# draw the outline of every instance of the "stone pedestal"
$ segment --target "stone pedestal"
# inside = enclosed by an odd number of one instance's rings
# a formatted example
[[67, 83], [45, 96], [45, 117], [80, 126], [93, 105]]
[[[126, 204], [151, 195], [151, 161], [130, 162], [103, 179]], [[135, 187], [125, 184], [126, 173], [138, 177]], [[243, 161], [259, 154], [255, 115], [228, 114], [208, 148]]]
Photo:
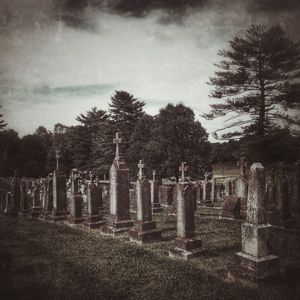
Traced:
[[245, 281], [256, 282], [279, 273], [279, 258], [276, 256], [271, 254], [268, 247], [270, 225], [267, 224], [266, 219], [266, 210], [265, 187], [264, 169], [262, 165], [258, 163], [256, 163], [251, 166], [251, 178], [249, 184], [249, 190], [247, 204], [246, 222], [242, 224], [242, 252], [236, 253], [237, 265], [229, 271], [228, 277], [232, 280], [239, 281]]
[[83, 202], [82, 196], [80, 194], [76, 194], [72, 197], [71, 202], [70, 211], [69, 222], [73, 224], [78, 224], [83, 223], [83, 218], [82, 214]]
[[239, 176], [241, 177], [239, 177], [233, 181], [234, 192], [232, 193], [240, 199], [240, 217], [243, 219], [247, 218], [246, 217], [247, 202], [248, 192], [248, 182], [246, 177]]
[[203, 195], [204, 205], [207, 207], [213, 207], [214, 205], [211, 198], [212, 186], [211, 182], [205, 180], [204, 182], [203, 180]]
[[93, 229], [99, 228], [105, 224], [99, 212], [99, 204], [98, 199], [100, 190], [99, 187], [94, 184], [89, 184], [91, 185], [88, 185], [87, 193], [88, 213], [87, 219], [84, 223], [88, 228]]
[[203, 251], [202, 244], [202, 240], [196, 237], [195, 231], [194, 216], [194, 206], [193, 202], [194, 198], [194, 190], [192, 184], [184, 181], [180, 181], [177, 185], [177, 237], [174, 242], [174, 248], [169, 251], [169, 256], [172, 258], [187, 260], [200, 255]]
[[137, 204], [136, 199], [136, 195], [135, 186], [131, 189], [129, 189], [130, 206], [130, 211], [132, 212], [136, 212]]
[[129, 171], [126, 165], [124, 160], [117, 156], [110, 169], [110, 185], [109, 189], [110, 207], [110, 213], [106, 220], [106, 224], [101, 228], [101, 232], [112, 236], [116, 236], [131, 229], [133, 225], [130, 214], [129, 191]]
[[52, 213], [47, 218], [54, 222], [59, 221], [63, 221], [67, 220], [67, 217], [69, 213], [67, 209], [66, 190], [66, 175], [61, 172], [62, 171], [55, 170], [53, 174], [53, 208]]
[[134, 227], [129, 231], [131, 241], [141, 244], [155, 242], [159, 241], [161, 238], [161, 231], [156, 230], [156, 223], [152, 219], [152, 212], [151, 197], [150, 184], [148, 178], [139, 178], [136, 183], [137, 212], [137, 220], [134, 224]]
[[53, 209], [53, 174], [51, 173], [47, 176], [46, 180], [45, 197], [45, 202], [44, 209], [42, 215], [43, 218], [47, 219], [48, 217], [48, 215], [50, 215]]

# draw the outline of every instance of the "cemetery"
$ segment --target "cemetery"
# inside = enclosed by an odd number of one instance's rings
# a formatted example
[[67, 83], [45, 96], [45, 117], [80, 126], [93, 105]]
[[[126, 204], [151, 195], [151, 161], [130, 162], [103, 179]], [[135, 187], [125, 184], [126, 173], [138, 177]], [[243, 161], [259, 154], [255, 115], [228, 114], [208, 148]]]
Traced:
[[[207, 175], [194, 181], [188, 176], [189, 166], [183, 161], [179, 167], [180, 179], [164, 186], [153, 170], [151, 180], [145, 174], [146, 165], [140, 159], [136, 182], [130, 182], [129, 173], [122, 151], [122, 139], [117, 132], [113, 142], [115, 149], [115, 156], [110, 167], [109, 180], [101, 180], [92, 174], [73, 169], [68, 179], [60, 168], [60, 155], [56, 154], [56, 169], [44, 179], [19, 178], [17, 170], [13, 178], [0, 178], [0, 199], [1, 215], [0, 219], [1, 253], [1, 272], [5, 271], [2, 283], [3, 299], [40, 295], [45, 299], [58, 297], [109, 298], [133, 298], [146, 299], [170, 297], [175, 298], [258, 298], [291, 299], [299, 292], [300, 248], [299, 161], [295, 164], [292, 175], [286, 176], [282, 162], [275, 171], [267, 172], [261, 163], [253, 163], [249, 168], [243, 156], [238, 163], [241, 172], [236, 179], [212, 176], [209, 180]], [[135, 209], [131, 210], [131, 198], [135, 198]], [[171, 188], [171, 194], [162, 192], [162, 188]], [[129, 192], [132, 184], [134, 193]]]
[[219, 299], [300, 300], [300, 0], [61, 0], [0, 0], [0, 300], [128, 299], [143, 300]]

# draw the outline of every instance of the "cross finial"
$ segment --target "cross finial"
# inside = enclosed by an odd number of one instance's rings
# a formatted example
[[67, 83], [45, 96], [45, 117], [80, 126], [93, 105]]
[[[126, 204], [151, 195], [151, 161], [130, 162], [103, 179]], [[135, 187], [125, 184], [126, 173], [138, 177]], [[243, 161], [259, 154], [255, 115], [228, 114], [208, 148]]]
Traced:
[[209, 173], [206, 171], [204, 175], [205, 179], [205, 181], [209, 181], [208, 180]]
[[245, 177], [246, 175], [246, 169], [248, 165], [246, 159], [246, 157], [240, 157], [240, 161], [237, 162], [237, 166], [240, 167], [240, 176]]
[[58, 148], [57, 147], [55, 156], [56, 160], [56, 170], [60, 169], [59, 168], [59, 160], [60, 156]]
[[188, 169], [187, 162], [181, 162], [181, 164], [179, 168], [179, 170], [181, 173], [181, 181], [184, 181], [185, 179], [185, 173]]
[[153, 178], [153, 182], [155, 182], [156, 176], [156, 171], [154, 169], [152, 173]]
[[116, 150], [115, 159], [119, 159], [120, 157], [120, 148], [119, 144], [123, 143], [122, 142], [122, 140], [119, 136], [119, 134], [117, 131], [116, 136], [113, 140], [113, 143], [116, 144]]
[[144, 165], [142, 160], [139, 160], [139, 164], [138, 165], [139, 171], [138, 175], [139, 179], [142, 179], [143, 175], [142, 169], [144, 168]]

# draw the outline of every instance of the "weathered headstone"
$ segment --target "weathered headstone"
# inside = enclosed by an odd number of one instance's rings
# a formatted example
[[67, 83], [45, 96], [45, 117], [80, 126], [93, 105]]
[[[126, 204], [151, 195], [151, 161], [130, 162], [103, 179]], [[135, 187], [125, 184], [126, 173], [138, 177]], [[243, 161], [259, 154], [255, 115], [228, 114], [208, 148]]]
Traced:
[[101, 188], [100, 188], [94, 183], [92, 182], [88, 185], [87, 190], [87, 195], [88, 211], [87, 220], [83, 223], [91, 229], [99, 228], [105, 224], [99, 212], [99, 193], [101, 192]]
[[130, 211], [132, 212], [136, 212], [137, 207], [136, 194], [136, 188], [134, 185], [133, 187], [129, 189], [130, 205]]
[[139, 165], [138, 163], [139, 171], [138, 178], [136, 184], [137, 211], [137, 219], [134, 224], [134, 227], [129, 231], [131, 241], [141, 244], [160, 241], [161, 237], [161, 231], [156, 230], [156, 223], [152, 219], [152, 212], [151, 197], [150, 184], [148, 179], [143, 175], [143, 171], [144, 165], [140, 159]]
[[211, 199], [212, 185], [212, 184], [208, 179], [209, 173], [206, 172], [204, 176], [206, 177], [202, 183], [203, 191], [203, 197], [204, 203], [206, 207], [213, 207], [214, 205]]
[[277, 256], [270, 254], [268, 243], [270, 226], [267, 222], [266, 215], [265, 182], [264, 167], [259, 163], [254, 163], [251, 167], [251, 176], [249, 184], [249, 189], [247, 203], [247, 207], [246, 222], [243, 223], [241, 228], [242, 240], [242, 251], [237, 253], [236, 252], [237, 266], [229, 272], [229, 278], [235, 280], [247, 280], [255, 282], [277, 274], [279, 270], [279, 260]]
[[163, 209], [160, 204], [159, 202], [158, 187], [159, 189], [158, 181], [156, 178], [156, 174], [155, 170], [153, 170], [152, 175], [151, 188], [150, 186], [151, 194], [152, 212], [153, 213], [159, 213], [163, 211]]
[[83, 206], [83, 200], [81, 195], [79, 191], [79, 180], [80, 176], [79, 172], [75, 169], [73, 169], [70, 176], [71, 182], [71, 188], [70, 207], [70, 211], [69, 222], [73, 224], [79, 224], [83, 222], [82, 212]]
[[232, 196], [226, 196], [225, 199], [222, 213], [222, 217], [225, 218], [235, 219], [239, 219], [241, 218], [240, 211], [240, 207], [241, 205], [240, 200], [241, 199], [234, 195], [230, 195]]
[[272, 224], [282, 226], [288, 227], [292, 225], [294, 223], [291, 218], [291, 214], [289, 208], [289, 200], [288, 185], [288, 181], [285, 175], [285, 165], [282, 163], [280, 163], [278, 173], [275, 180], [275, 198], [276, 202], [275, 209], [272, 214]]
[[194, 214], [194, 204], [193, 204], [195, 192], [193, 188], [193, 184], [185, 179], [187, 178], [180, 178], [180, 180], [177, 184], [177, 237], [174, 242], [175, 246], [173, 249], [169, 251], [169, 256], [172, 258], [177, 258], [187, 260], [193, 257], [200, 255], [203, 251], [202, 244], [202, 240], [196, 237], [195, 231]]
[[62, 221], [67, 220], [68, 213], [67, 209], [66, 188], [66, 176], [63, 172], [59, 170], [55, 170], [53, 174], [53, 209], [51, 215], [49, 215], [49, 219], [55, 222], [58, 221]]
[[13, 207], [12, 199], [12, 195], [11, 192], [7, 191], [5, 194], [5, 204], [4, 215], [7, 216], [15, 216], [17, 215], [14, 210]]
[[119, 147], [121, 140], [117, 133], [114, 142], [116, 145], [116, 153], [115, 158], [110, 169], [110, 185], [109, 189], [110, 205], [110, 213], [107, 219], [106, 225], [101, 228], [103, 233], [115, 236], [123, 232], [129, 231], [133, 225], [130, 214], [129, 191], [129, 171], [124, 160], [121, 155]]
[[23, 216], [24, 216], [28, 215], [29, 211], [29, 201], [28, 196], [26, 190], [26, 185], [23, 183], [21, 183], [20, 186], [20, 210], [19, 214]]
[[267, 208], [272, 211], [273, 210], [274, 210], [276, 202], [275, 191], [275, 171], [273, 167], [270, 172], [269, 182], [267, 186]]
[[46, 181], [45, 186], [46, 186], [45, 191], [45, 204], [43, 212], [43, 217], [47, 219], [48, 217], [51, 213], [53, 209], [53, 174], [51, 173], [46, 177]]
[[40, 217], [40, 216], [42, 212], [41, 200], [40, 193], [40, 188], [38, 183], [35, 183], [34, 190], [33, 188], [32, 195], [32, 205], [29, 213], [30, 217], [35, 218]]

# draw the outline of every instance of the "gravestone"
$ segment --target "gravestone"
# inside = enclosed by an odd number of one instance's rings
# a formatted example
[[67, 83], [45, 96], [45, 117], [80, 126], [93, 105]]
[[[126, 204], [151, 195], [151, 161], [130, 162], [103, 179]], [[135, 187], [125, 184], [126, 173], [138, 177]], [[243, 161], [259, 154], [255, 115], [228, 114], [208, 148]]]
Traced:
[[78, 224], [83, 223], [82, 211], [83, 207], [83, 200], [81, 195], [79, 191], [79, 183], [80, 175], [77, 169], [72, 169], [70, 177], [71, 181], [71, 188], [70, 207], [70, 211], [69, 222], [73, 224]]
[[[69, 213], [67, 209], [66, 188], [66, 176], [61, 170], [57, 169], [53, 172], [53, 208], [52, 212], [49, 216], [49, 219], [55, 222], [58, 221], [62, 221], [67, 220], [67, 217]], [[57, 168], [58, 166], [58, 161], [59, 155], [56, 156], [57, 160]]]
[[158, 190], [159, 186], [158, 184], [158, 180], [156, 180], [156, 174], [155, 170], [153, 170], [152, 175], [152, 179], [150, 188], [151, 194], [152, 212], [153, 213], [159, 213], [163, 211], [163, 209], [160, 204], [159, 201], [159, 194]]
[[109, 188], [110, 206], [110, 212], [107, 218], [106, 225], [102, 227], [101, 233], [108, 234], [114, 236], [130, 230], [133, 225], [130, 214], [129, 191], [129, 171], [127, 167], [125, 162], [120, 153], [119, 145], [122, 144], [117, 132], [114, 142], [116, 145], [116, 153], [115, 158], [110, 169], [110, 174], [109, 178], [110, 184]]
[[187, 181], [186, 177], [181, 177], [176, 187], [177, 189], [177, 237], [174, 242], [174, 248], [168, 252], [171, 258], [176, 258], [180, 259], [187, 260], [199, 255], [203, 252], [202, 244], [202, 240], [196, 237], [195, 231], [194, 210], [194, 206], [193, 202], [195, 195], [195, 191], [192, 183]]
[[204, 203], [206, 207], [213, 207], [214, 205], [211, 199], [212, 185], [212, 184], [208, 179], [209, 173], [206, 172], [204, 176], [205, 176], [205, 180], [202, 182], [203, 192], [203, 197]]
[[134, 185], [133, 188], [129, 189], [130, 205], [130, 211], [132, 212], [136, 212], [137, 207], [136, 194], [136, 188]]
[[21, 183], [20, 186], [20, 209], [19, 213], [21, 216], [25, 216], [29, 214], [29, 201], [28, 196], [26, 190], [26, 185], [23, 183]]
[[18, 173], [16, 169], [11, 183], [12, 197], [12, 213], [15, 215], [17, 215], [20, 208], [20, 178], [18, 177]]
[[43, 213], [43, 217], [47, 219], [48, 217], [51, 213], [53, 209], [53, 174], [51, 173], [46, 177], [46, 181], [45, 186], [46, 184], [45, 193], [45, 204]]
[[216, 192], [217, 192], [216, 187], [216, 180], [214, 177], [211, 181], [211, 190], [210, 197], [211, 197], [210, 199], [212, 204], [213, 204], [217, 201]]
[[241, 201], [240, 203], [240, 198], [234, 195], [230, 195], [232, 196], [226, 196], [225, 199], [223, 208], [222, 213], [222, 217], [225, 218], [235, 219], [239, 219], [241, 218], [240, 211]]
[[99, 228], [105, 224], [99, 212], [99, 194], [103, 192], [102, 191], [100, 187], [98, 186], [91, 180], [87, 188], [87, 196], [88, 212], [87, 219], [84, 223], [84, 226], [85, 225], [91, 229]]
[[149, 180], [143, 175], [143, 171], [144, 165], [140, 159], [138, 166], [139, 170], [138, 178], [136, 184], [137, 211], [137, 218], [134, 223], [134, 227], [129, 231], [130, 240], [139, 244], [155, 242], [159, 241], [161, 238], [161, 231], [156, 230], [156, 223], [152, 219], [152, 214], [151, 193]]
[[18, 215], [14, 212], [12, 198], [12, 193], [8, 191], [5, 194], [5, 204], [4, 215], [6, 216], [10, 216], [14, 217]]
[[275, 180], [275, 201], [276, 199], [275, 209], [272, 214], [272, 224], [280, 226], [289, 227], [293, 225], [294, 223], [292, 219], [291, 218], [291, 214], [289, 208], [289, 200], [288, 185], [288, 181], [285, 175], [285, 167], [284, 163], [279, 163], [279, 168], [278, 173]]
[[264, 167], [259, 163], [255, 163], [250, 167], [251, 175], [249, 183], [249, 189], [247, 203], [246, 222], [243, 223], [241, 228], [242, 240], [242, 251], [237, 253], [236, 254], [237, 265], [228, 273], [229, 279], [240, 281], [247, 280], [245, 281], [256, 282], [279, 273], [279, 260], [277, 256], [270, 254], [269, 245], [269, 240], [270, 226], [267, 222], [266, 215], [265, 182]]
[[40, 217], [40, 216], [42, 212], [41, 200], [40, 195], [40, 188], [38, 183], [36, 182], [32, 192], [32, 205], [30, 209], [29, 215], [31, 218], [35, 218]]
[[267, 208], [272, 211], [273, 210], [274, 210], [276, 202], [275, 191], [275, 172], [274, 168], [272, 168], [270, 173], [269, 182], [267, 188]]

